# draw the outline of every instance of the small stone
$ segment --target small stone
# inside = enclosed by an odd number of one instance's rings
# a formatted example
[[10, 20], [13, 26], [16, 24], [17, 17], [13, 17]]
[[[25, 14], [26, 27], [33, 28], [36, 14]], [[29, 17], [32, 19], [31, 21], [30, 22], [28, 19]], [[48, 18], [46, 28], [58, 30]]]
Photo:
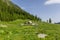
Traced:
[[25, 24], [20, 24], [23, 26]]
[[0, 24], [0, 27], [7, 27], [7, 25]]
[[33, 26], [37, 24], [33, 23], [32, 23]]

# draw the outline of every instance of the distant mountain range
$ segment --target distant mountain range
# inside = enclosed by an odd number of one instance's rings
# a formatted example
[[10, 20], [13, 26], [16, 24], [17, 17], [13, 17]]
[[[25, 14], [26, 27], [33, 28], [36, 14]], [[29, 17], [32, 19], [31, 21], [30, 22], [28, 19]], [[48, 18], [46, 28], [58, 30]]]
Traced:
[[54, 24], [60, 24], [60, 22], [56, 23]]

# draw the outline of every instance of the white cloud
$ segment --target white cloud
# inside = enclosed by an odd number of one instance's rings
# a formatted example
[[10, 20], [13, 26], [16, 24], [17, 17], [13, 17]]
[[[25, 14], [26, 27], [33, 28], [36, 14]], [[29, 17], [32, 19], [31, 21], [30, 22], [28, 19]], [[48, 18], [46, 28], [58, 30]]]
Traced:
[[60, 0], [47, 0], [45, 3], [45, 5], [56, 4], [60, 4]]

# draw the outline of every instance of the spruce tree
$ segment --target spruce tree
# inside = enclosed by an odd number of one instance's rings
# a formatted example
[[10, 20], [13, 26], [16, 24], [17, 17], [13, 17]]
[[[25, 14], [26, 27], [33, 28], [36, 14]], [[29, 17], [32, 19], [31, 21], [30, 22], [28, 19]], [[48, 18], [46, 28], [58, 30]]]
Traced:
[[52, 21], [50, 17], [49, 19], [49, 23], [52, 23]]

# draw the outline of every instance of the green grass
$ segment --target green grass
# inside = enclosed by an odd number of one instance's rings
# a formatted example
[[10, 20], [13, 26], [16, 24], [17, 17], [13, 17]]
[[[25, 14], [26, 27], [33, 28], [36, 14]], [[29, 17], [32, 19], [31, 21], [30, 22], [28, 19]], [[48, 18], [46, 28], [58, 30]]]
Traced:
[[[60, 40], [60, 25], [58, 24], [52, 24], [41, 22], [39, 22], [35, 21], [35, 23], [39, 24], [36, 26], [27, 25], [25, 26], [21, 26], [20, 24], [25, 22], [26, 21], [28, 20], [15, 20], [17, 21], [7, 22], [0, 22], [0, 24], [7, 25], [9, 27], [0, 27], [0, 40]], [[43, 38], [38, 38], [37, 33], [43, 33], [48, 35], [46, 38], [42, 39]], [[2, 33], [2, 31], [3, 31], [3, 32]]]

